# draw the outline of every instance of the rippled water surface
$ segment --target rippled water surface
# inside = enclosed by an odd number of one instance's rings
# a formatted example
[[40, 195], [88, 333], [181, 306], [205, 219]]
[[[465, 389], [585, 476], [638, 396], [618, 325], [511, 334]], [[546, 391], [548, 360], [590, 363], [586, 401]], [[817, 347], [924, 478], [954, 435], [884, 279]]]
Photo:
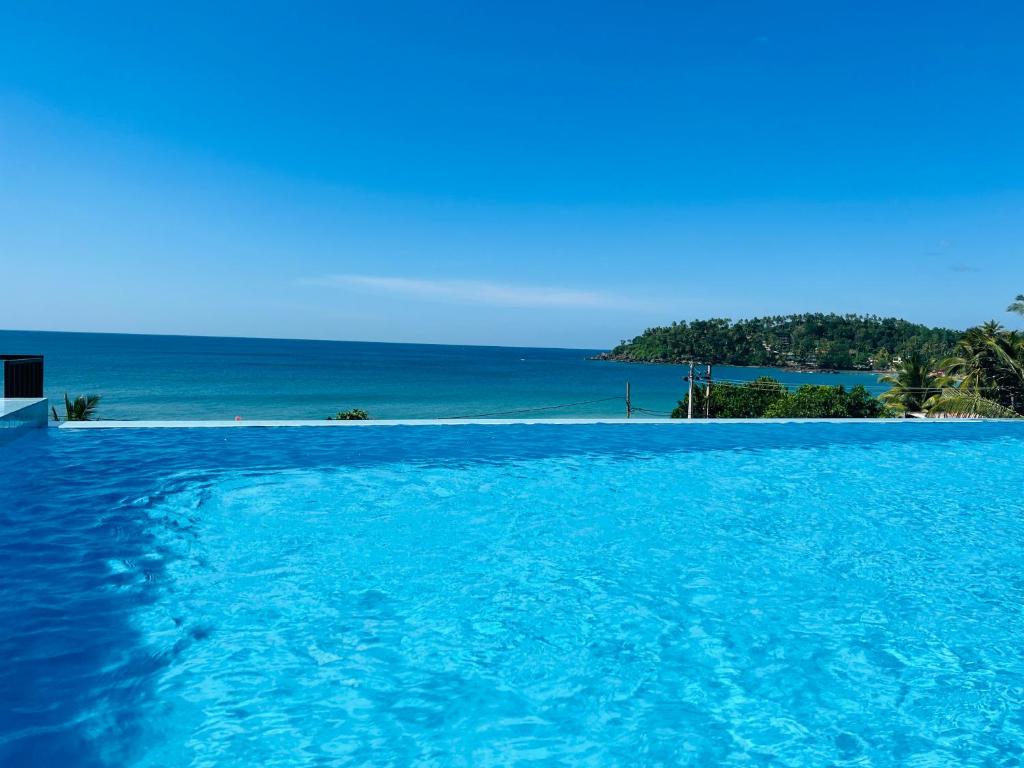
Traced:
[[[534, 416], [619, 417], [623, 414], [625, 383], [631, 381], [632, 405], [667, 417], [684, 394], [685, 366], [634, 364], [587, 360], [599, 350], [552, 349], [267, 339], [40, 332], [0, 330], [0, 348], [46, 355], [46, 396], [61, 404], [65, 393], [99, 392], [104, 395], [96, 416], [103, 419], [233, 419], [324, 419], [340, 410], [357, 407], [367, 410], [374, 419], [444, 418], [527, 410]], [[715, 381], [751, 381], [760, 376], [772, 376], [792, 389], [801, 384], [864, 386], [876, 395], [889, 389], [874, 374], [854, 372], [835, 373], [715, 366]]]
[[1024, 426], [1010, 423], [499, 426], [41, 431], [0, 448], [0, 765], [221, 766], [348, 765], [1018, 765], [1024, 751]]

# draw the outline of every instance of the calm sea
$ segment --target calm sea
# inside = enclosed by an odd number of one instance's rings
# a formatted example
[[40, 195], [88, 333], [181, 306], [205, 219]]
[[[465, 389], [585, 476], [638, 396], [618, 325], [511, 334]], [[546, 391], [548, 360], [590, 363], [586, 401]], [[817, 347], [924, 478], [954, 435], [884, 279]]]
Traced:
[[[627, 380], [631, 385], [633, 404], [666, 416], [684, 394], [684, 366], [633, 364], [587, 360], [598, 350], [464, 346], [206, 337], [0, 331], [0, 354], [45, 354], [46, 396], [61, 403], [65, 394], [101, 394], [100, 419], [220, 419], [241, 418], [321, 419], [341, 409], [362, 408], [376, 418], [438, 418], [486, 415], [613, 398], [600, 402], [512, 415], [539, 417], [597, 417], [625, 415], [623, 397]], [[885, 389], [871, 373], [807, 374], [769, 369], [716, 366], [712, 374], [719, 380], [744, 381], [769, 374], [786, 383], [863, 384], [877, 394]]]

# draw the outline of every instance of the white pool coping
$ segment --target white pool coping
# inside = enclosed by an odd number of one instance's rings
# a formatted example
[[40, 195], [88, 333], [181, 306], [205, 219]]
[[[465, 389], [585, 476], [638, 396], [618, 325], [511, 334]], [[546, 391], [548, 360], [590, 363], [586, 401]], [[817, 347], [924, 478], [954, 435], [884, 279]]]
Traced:
[[386, 419], [345, 421], [321, 420], [168, 420], [125, 421], [105, 420], [59, 423], [60, 429], [123, 429], [198, 428], [299, 427], [356, 428], [387, 426], [458, 426], [467, 425], [490, 426], [525, 425], [669, 425], [679, 427], [691, 427], [730, 424], [753, 424], [767, 426], [796, 423], [863, 424], [890, 425], [997, 422], [1021, 422], [1024, 426], [1024, 420], [1002, 419], [855, 419], [851, 418], [833, 419], [673, 419], [579, 418], [535, 418], [531, 419]]
[[5, 446], [11, 441], [28, 433], [47, 426], [49, 415], [48, 401], [44, 398], [0, 398], [0, 445]]
[[[41, 404], [46, 404], [49, 402], [44, 398], [4, 398], [0, 397], [0, 419], [9, 416]], [[48, 405], [43, 405], [44, 411]]]

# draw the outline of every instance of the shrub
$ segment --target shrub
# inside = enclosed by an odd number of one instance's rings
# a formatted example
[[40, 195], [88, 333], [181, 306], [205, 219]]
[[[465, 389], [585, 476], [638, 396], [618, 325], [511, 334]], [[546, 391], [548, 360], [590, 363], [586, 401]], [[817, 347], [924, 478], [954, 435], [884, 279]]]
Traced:
[[[788, 392], [780, 382], [769, 377], [763, 377], [743, 384], [712, 384], [710, 396], [710, 417], [715, 418], [871, 418], [888, 417], [892, 415], [882, 402], [870, 394], [863, 386], [859, 385], [848, 391], [842, 386], [803, 385], [794, 392]], [[706, 391], [705, 387], [694, 387], [694, 417], [704, 418]], [[672, 418], [687, 418], [687, 399], [683, 399], [672, 413]]]
[[868, 392], [864, 386], [858, 384], [848, 392], [847, 399], [847, 416], [851, 418], [890, 418], [894, 416], [894, 412], [882, 401]]
[[326, 420], [368, 420], [370, 417], [366, 411], [361, 409], [351, 409], [346, 411], [339, 411], [333, 416], [328, 416]]
[[765, 418], [878, 418], [884, 415], [885, 409], [883, 404], [867, 392], [863, 386], [858, 386], [847, 392], [843, 386], [802, 385], [794, 392], [772, 404], [765, 413]]
[[[769, 377], [761, 377], [755, 380], [740, 385], [732, 384], [712, 384], [710, 398], [710, 417], [715, 418], [762, 418], [769, 406], [786, 395], [786, 389], [781, 383]], [[694, 388], [694, 415], [703, 417], [706, 397], [706, 388], [699, 386]], [[672, 413], [672, 418], [685, 418], [687, 414], [687, 402], [685, 398]]]

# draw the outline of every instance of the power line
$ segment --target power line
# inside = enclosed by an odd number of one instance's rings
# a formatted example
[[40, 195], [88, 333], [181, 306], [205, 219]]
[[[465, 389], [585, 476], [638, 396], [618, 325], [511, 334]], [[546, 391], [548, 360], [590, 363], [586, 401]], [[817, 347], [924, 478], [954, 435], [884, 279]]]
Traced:
[[[789, 389], [804, 386], [825, 386], [830, 387], [843, 386], [851, 389], [860, 386], [869, 391], [879, 391], [883, 393], [889, 391], [894, 388], [883, 384], [862, 384], [850, 386], [843, 384], [834, 384], [788, 383], [778, 382], [783, 387]], [[754, 390], [777, 391], [775, 385], [758, 383], [754, 380], [716, 379], [719, 384], [725, 384]], [[1015, 391], [1017, 387], [998, 385], [987, 385], [983, 386], [971, 386], [970, 391]], [[915, 391], [923, 392], [928, 391], [933, 391], [956, 387], [933, 385], [918, 387], [900, 387], [900, 391], [910, 392]]]
[[632, 410], [635, 412], [642, 413], [649, 415], [663, 417], [671, 417], [671, 412], [657, 411], [649, 409], [636, 406], [633, 406]]
[[620, 396], [616, 396], [594, 400], [586, 401], [521, 409], [498, 412], [493, 412], [477, 414], [445, 417], [454, 420], [460, 419], [483, 418], [498, 416], [539, 412], [581, 406], [596, 404], [616, 400], [620, 401], [624, 399]]

